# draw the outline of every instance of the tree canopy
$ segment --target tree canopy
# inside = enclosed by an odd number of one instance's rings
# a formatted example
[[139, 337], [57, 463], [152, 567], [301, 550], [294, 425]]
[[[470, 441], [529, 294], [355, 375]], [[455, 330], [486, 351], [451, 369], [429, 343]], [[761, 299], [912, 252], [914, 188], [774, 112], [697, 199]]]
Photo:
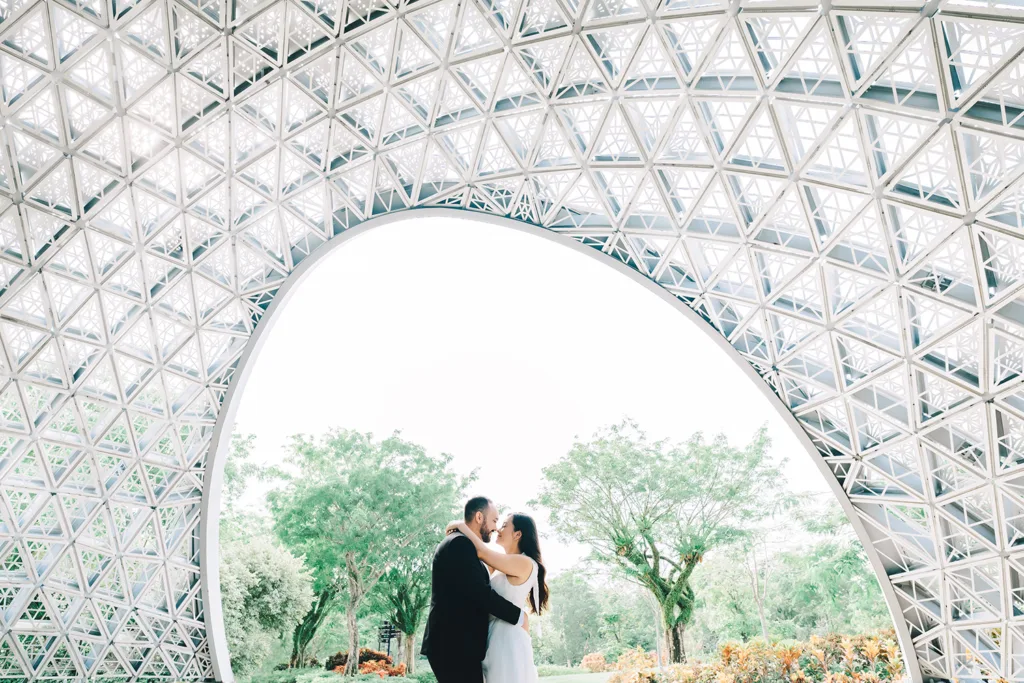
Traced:
[[778, 466], [765, 459], [769, 440], [763, 428], [745, 448], [733, 448], [722, 434], [708, 442], [699, 432], [683, 444], [650, 440], [634, 422], [626, 421], [597, 432], [590, 441], [575, 443], [567, 455], [546, 469], [538, 501], [549, 510], [552, 525], [564, 537], [589, 545], [595, 558], [618, 569], [651, 592], [661, 607], [671, 662], [682, 661], [684, 628], [692, 619], [696, 596], [690, 577], [708, 551], [734, 542], [748, 533], [749, 526], [780, 504], [777, 484], [781, 477]]
[[[285, 545], [306, 557], [313, 570], [314, 589], [318, 596], [311, 613], [298, 630], [293, 654], [301, 660], [302, 651], [335, 601], [344, 596], [350, 628], [349, 652], [358, 651], [357, 614], [364, 600], [390, 568], [402, 566], [407, 559], [423, 556], [423, 538], [439, 540], [445, 523], [449, 521], [467, 480], [451, 471], [449, 455], [429, 456], [423, 448], [396, 435], [377, 441], [368, 433], [336, 429], [319, 438], [295, 436], [287, 463], [299, 472], [284, 487], [267, 495], [276, 533]], [[355, 671], [355, 658], [349, 658], [349, 667]]]
[[296, 558], [270, 539], [257, 537], [230, 541], [221, 545], [220, 583], [225, 625], [232, 668], [237, 676], [255, 669], [270, 652], [274, 640], [292, 629], [308, 610], [313, 597], [311, 577], [301, 558]]

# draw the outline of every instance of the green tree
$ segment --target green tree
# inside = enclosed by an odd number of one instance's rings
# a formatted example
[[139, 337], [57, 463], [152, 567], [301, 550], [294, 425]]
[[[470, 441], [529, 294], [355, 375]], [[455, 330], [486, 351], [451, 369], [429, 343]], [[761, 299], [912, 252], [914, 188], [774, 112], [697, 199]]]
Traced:
[[576, 571], [562, 572], [548, 582], [551, 595], [551, 626], [560, 633], [560, 648], [552, 653], [558, 662], [571, 666], [578, 665], [584, 655], [600, 649], [602, 644], [601, 631], [603, 623], [598, 596], [591, 584]]
[[249, 482], [260, 475], [262, 469], [250, 460], [255, 443], [256, 435], [252, 434], [241, 435], [236, 433], [231, 436], [230, 451], [224, 467], [222, 501], [223, 512], [234, 513], [239, 498], [244, 493]]
[[800, 549], [783, 553], [779, 561], [783, 567], [778, 582], [778, 598], [772, 610], [778, 622], [791, 622], [791, 631], [799, 631], [805, 638], [807, 633], [862, 632], [891, 627], [891, 621], [878, 582], [871, 569], [863, 548], [841, 508], [834, 501], [824, 509], [806, 507], [799, 516], [803, 532], [813, 534], [813, 542]]
[[311, 578], [302, 561], [267, 539], [272, 537], [268, 517], [240, 508], [239, 501], [253, 479], [265, 480], [275, 475], [275, 470], [254, 464], [251, 459], [256, 436], [234, 434], [231, 441], [231, 449], [225, 467], [220, 525], [220, 581], [225, 624], [232, 666], [236, 674], [242, 675], [258, 667], [271, 652], [275, 641], [283, 631], [291, 629], [307, 610], [312, 599]]
[[535, 660], [538, 664], [545, 664], [568, 665], [561, 631], [553, 626], [549, 611], [539, 617], [531, 617], [530, 624], [530, 630], [533, 641]]
[[[330, 655], [341, 652], [347, 652], [349, 637], [349, 625], [347, 619], [347, 615], [344, 610], [334, 610], [324, 621], [307, 648], [307, 652], [311, 661], [316, 660], [318, 666], [325, 662]], [[382, 615], [374, 610], [367, 599], [360, 610], [358, 617], [359, 638], [362, 647], [376, 648], [380, 622]]]
[[650, 441], [634, 422], [627, 421], [599, 431], [590, 442], [576, 442], [565, 457], [545, 469], [539, 502], [549, 510], [552, 524], [562, 536], [590, 545], [596, 560], [611, 564], [652, 593], [661, 610], [665, 629], [666, 648], [671, 662], [685, 661], [684, 633], [693, 616], [696, 594], [690, 577], [709, 550], [737, 541], [753, 522], [770, 513], [777, 502], [778, 468], [765, 460], [768, 438], [763, 428], [743, 450], [730, 446], [722, 434], [707, 443], [699, 432], [684, 444]]
[[651, 650], [656, 647], [657, 639], [656, 624], [654, 620], [658, 615], [652, 608], [650, 596], [644, 595], [636, 584], [618, 579], [611, 579], [596, 589], [599, 597], [602, 625], [602, 644], [601, 649], [609, 659], [614, 660], [624, 651], [641, 647], [645, 650]]
[[466, 487], [475, 480], [475, 473], [471, 473], [468, 477], [452, 480], [452, 486], [446, 489], [451, 495], [449, 501], [439, 497], [435, 505], [420, 511], [420, 528], [422, 533], [412, 539], [405, 553], [392, 563], [381, 577], [371, 596], [371, 608], [392, 622], [402, 634], [399, 650], [409, 673], [415, 673], [416, 653], [416, 635], [430, 602], [432, 556], [437, 544], [444, 536], [444, 529], [449, 522], [460, 514], [459, 503], [464, 496]]
[[[358, 615], [362, 605], [385, 572], [419, 550], [416, 541], [436, 528], [432, 521], [450, 516], [453, 504], [463, 487], [463, 480], [450, 469], [450, 456], [430, 457], [421, 446], [401, 439], [398, 434], [376, 442], [370, 434], [338, 429], [316, 439], [295, 435], [288, 461], [299, 472], [285, 486], [267, 495], [276, 534], [286, 546], [304, 555], [313, 572], [315, 603], [293, 634], [293, 664], [304, 660], [305, 649], [324, 620], [344, 597], [351, 654], [359, 651]], [[357, 672], [357, 657], [349, 657], [345, 673], [351, 675]]]
[[230, 452], [225, 464], [219, 530], [222, 544], [229, 541], [271, 534], [268, 517], [260, 512], [242, 508], [239, 504], [241, 497], [255, 481], [267, 482], [283, 478], [283, 473], [276, 467], [258, 465], [251, 460], [256, 438], [254, 434], [232, 434]]
[[[728, 640], [746, 641], [758, 636], [768, 639], [805, 639], [812, 635], [869, 632], [892, 626], [878, 585], [861, 546], [841, 509], [834, 504], [828, 506], [806, 503], [791, 511], [775, 530], [761, 528], [762, 537], [770, 541], [754, 546], [746, 540], [715, 554], [693, 574], [702, 587], [693, 634], [702, 652], [713, 653], [720, 642]], [[751, 560], [751, 547], [755, 547], [759, 557], [756, 566]], [[754, 592], [761, 594], [761, 610]]]
[[744, 562], [743, 546], [739, 544], [710, 555], [694, 573], [694, 582], [702, 586], [691, 634], [697, 650], [703, 653], [714, 653], [721, 642], [732, 640], [747, 641], [759, 634], [759, 621], [751, 594], [751, 586]]
[[585, 566], [577, 566], [550, 579], [551, 597], [551, 608], [544, 616], [531, 621], [531, 628], [535, 634], [534, 647], [539, 661], [569, 666], [578, 665], [585, 655], [594, 652], [601, 652], [611, 661], [616, 660], [622, 652], [640, 647], [648, 651], [656, 647], [658, 610], [652, 610], [652, 600], [643, 589], [634, 583], [617, 578], [591, 574]]
[[[423, 548], [420, 555], [412, 555], [402, 558], [391, 566], [381, 577], [371, 598], [372, 610], [386, 617], [402, 633], [401, 654], [409, 673], [414, 673], [416, 657], [416, 635], [431, 596], [431, 568], [432, 548]], [[441, 537], [442, 527], [435, 536], [428, 530], [424, 530], [424, 538], [435, 542]], [[447, 517], [449, 522], [455, 514], [453, 510]]]
[[269, 654], [275, 640], [298, 623], [309, 608], [312, 599], [311, 576], [300, 560], [268, 539], [256, 537], [231, 541], [221, 544], [220, 582], [225, 626], [232, 668], [236, 675], [243, 675], [257, 668]]

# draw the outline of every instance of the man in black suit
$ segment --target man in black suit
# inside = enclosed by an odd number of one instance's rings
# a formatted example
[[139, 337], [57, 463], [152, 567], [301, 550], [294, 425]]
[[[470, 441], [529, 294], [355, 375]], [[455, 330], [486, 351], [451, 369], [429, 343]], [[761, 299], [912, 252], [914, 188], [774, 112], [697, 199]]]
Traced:
[[[439, 683], [483, 683], [482, 662], [486, 654], [488, 634], [488, 614], [528, 630], [528, 622], [525, 612], [492, 590], [487, 569], [477, 556], [475, 547], [471, 540], [459, 533], [451, 533], [437, 546], [432, 565], [432, 591], [430, 609], [426, 625], [421, 652], [426, 656]], [[498, 512], [492, 501], [484, 497], [476, 497], [467, 502], [464, 513], [465, 522], [480, 538], [489, 541], [497, 526]]]

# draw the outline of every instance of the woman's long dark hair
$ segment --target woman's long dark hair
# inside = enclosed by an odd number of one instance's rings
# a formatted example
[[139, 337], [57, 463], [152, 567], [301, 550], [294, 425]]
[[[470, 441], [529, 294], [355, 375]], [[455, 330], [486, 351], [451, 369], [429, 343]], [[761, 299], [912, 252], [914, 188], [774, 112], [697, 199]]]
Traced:
[[538, 567], [538, 576], [537, 576], [539, 604], [535, 604], [533, 590], [528, 594], [533, 613], [539, 615], [548, 606], [549, 590], [545, 580], [546, 570], [543, 562], [539, 545], [539, 538], [536, 525], [531, 516], [521, 513], [512, 513], [512, 520], [513, 530], [521, 533], [518, 545], [520, 552], [535, 561]]

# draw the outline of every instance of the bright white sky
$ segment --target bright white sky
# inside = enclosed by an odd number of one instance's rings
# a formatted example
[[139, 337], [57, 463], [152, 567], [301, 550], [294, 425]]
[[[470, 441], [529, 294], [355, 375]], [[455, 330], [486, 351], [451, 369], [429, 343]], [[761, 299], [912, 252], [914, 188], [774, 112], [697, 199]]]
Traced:
[[[410, 218], [372, 230], [325, 256], [284, 307], [257, 358], [240, 406], [235, 431], [257, 434], [255, 460], [265, 463], [280, 461], [290, 434], [317, 434], [335, 426], [370, 431], [380, 438], [396, 430], [435, 453], [450, 452], [459, 471], [480, 470], [476, 490], [505, 505], [523, 510], [537, 490], [541, 468], [567, 452], [576, 437], [587, 439], [600, 427], [631, 416], [653, 437], [683, 440], [695, 431], [723, 432], [739, 446], [767, 422], [775, 457], [786, 457], [793, 491], [827, 491], [825, 480], [764, 396], [703, 331], [640, 285], [591, 258], [540, 237], [467, 219]], [[585, 553], [548, 537], [542, 548], [551, 572], [569, 568]], [[253, 487], [244, 503], [257, 505], [266, 488]], [[547, 516], [536, 511], [543, 536]]]

